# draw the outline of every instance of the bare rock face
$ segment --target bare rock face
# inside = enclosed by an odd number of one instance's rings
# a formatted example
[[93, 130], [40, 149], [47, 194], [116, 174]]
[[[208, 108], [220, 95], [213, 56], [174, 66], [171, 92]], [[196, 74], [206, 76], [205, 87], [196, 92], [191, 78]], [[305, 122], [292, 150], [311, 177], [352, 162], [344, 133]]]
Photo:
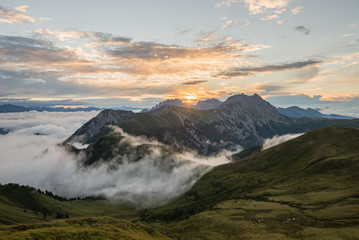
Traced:
[[105, 127], [108, 125], [115, 125], [121, 122], [130, 120], [136, 117], [138, 115], [132, 111], [118, 110], [113, 110], [107, 109], [100, 112], [97, 116], [93, 118], [76, 131], [72, 136], [65, 141], [67, 143], [71, 143], [78, 142], [84, 144], [92, 143], [101, 135], [106, 135], [109, 130]]
[[215, 109], [219, 107], [223, 102], [217, 99], [213, 98], [212, 99], [208, 99], [201, 101], [200, 101], [195, 105], [195, 109], [200, 110], [204, 110]]

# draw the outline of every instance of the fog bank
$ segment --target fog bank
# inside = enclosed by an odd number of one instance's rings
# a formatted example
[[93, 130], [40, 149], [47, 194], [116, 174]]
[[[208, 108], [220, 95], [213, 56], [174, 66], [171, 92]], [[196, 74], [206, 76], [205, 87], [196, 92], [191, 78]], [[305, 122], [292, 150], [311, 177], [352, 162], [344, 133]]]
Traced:
[[[215, 157], [205, 158], [198, 157], [193, 153], [188, 152], [171, 156], [164, 159], [157, 147], [160, 143], [140, 137], [136, 137], [123, 133], [121, 133], [125, 138], [121, 141], [126, 141], [132, 144], [153, 144], [152, 151], [137, 162], [126, 162], [116, 168], [110, 169], [111, 162], [85, 168], [80, 163], [80, 157], [73, 155], [57, 145], [67, 138], [89, 119], [95, 116], [99, 112], [54, 113], [42, 112], [27, 112], [23, 113], [0, 114], [0, 128], [11, 129], [10, 133], [6, 135], [0, 135], [0, 180], [1, 184], [10, 183], [17, 183], [51, 191], [56, 194], [70, 198], [97, 195], [102, 195], [110, 199], [128, 201], [140, 207], [147, 207], [161, 204], [181, 194], [191, 187], [200, 177], [214, 166], [230, 161], [223, 154]], [[120, 128], [115, 130], [120, 132]]]

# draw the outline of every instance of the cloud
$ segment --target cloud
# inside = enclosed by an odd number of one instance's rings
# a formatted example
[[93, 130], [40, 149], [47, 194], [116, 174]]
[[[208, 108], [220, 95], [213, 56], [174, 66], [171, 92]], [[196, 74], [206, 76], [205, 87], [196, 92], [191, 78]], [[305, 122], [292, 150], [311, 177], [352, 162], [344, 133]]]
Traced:
[[27, 11], [28, 6], [26, 5], [21, 5], [23, 6], [14, 7], [14, 10], [10, 10], [2, 7], [0, 7], [0, 23], [7, 23], [11, 24], [16, 23], [23, 23], [28, 22], [33, 23], [35, 22], [35, 18], [25, 14]]
[[296, 74], [297, 74], [297, 78], [293, 80], [289, 81], [290, 83], [301, 84], [307, 82], [311, 79], [317, 76], [318, 76], [319, 72], [319, 68], [314, 66], [313, 67], [309, 67], [298, 70]]
[[355, 52], [353, 53], [341, 56], [336, 56], [342, 59], [343, 60], [353, 60], [357, 58], [359, 58], [359, 52]]
[[321, 95], [310, 96], [303, 94], [297, 94], [299, 95], [281, 96], [276, 96], [267, 98], [266, 100], [270, 102], [271, 104], [276, 105], [284, 105], [282, 104], [289, 105], [306, 105], [317, 104], [321, 102]]
[[15, 113], [3, 115], [0, 121], [0, 126], [12, 129], [9, 134], [0, 136], [0, 150], [2, 154], [0, 161], [0, 183], [6, 183], [13, 182], [48, 190], [65, 197], [69, 197], [101, 195], [113, 200], [127, 201], [139, 207], [148, 207], [163, 203], [181, 194], [190, 188], [200, 177], [214, 166], [230, 161], [224, 156], [201, 158], [192, 153], [176, 154], [169, 156], [162, 156], [158, 143], [144, 138], [131, 136], [122, 132], [124, 139], [119, 143], [138, 144], [149, 143], [153, 145], [150, 152], [137, 161], [118, 164], [111, 162], [99, 164], [91, 167], [85, 167], [81, 165], [81, 156], [75, 156], [57, 145], [69, 136], [80, 126], [96, 114], [96, 112], [61, 113], [30, 112], [26, 113]]
[[314, 66], [319, 64], [323, 62], [322, 61], [314, 60], [306, 60], [308, 61], [304, 61], [289, 63], [285, 63], [274, 65], [267, 65], [255, 67], [237, 67], [231, 68], [228, 70], [222, 71], [214, 76], [230, 78], [233, 77], [245, 77], [253, 75], [257, 73], [270, 72], [279, 72], [293, 70], [305, 68], [310, 66]]
[[34, 32], [41, 35], [51, 35], [57, 38], [58, 40], [63, 41], [74, 39], [77, 39], [82, 37], [86, 34], [84, 32], [74, 31], [52, 31], [48, 29], [35, 29]]
[[206, 80], [196, 80], [194, 81], [188, 81], [181, 84], [185, 85], [196, 85], [207, 82]]
[[291, 11], [292, 14], [295, 15], [299, 14], [302, 10], [303, 8], [300, 6], [293, 8]]
[[266, 12], [268, 10], [276, 9], [280, 9], [288, 6], [291, 1], [292, 0], [244, 0], [245, 4], [249, 10], [250, 12], [250, 14], [257, 14]]
[[26, 13], [28, 8], [30, 7], [27, 5], [20, 5], [22, 6], [13, 7], [13, 9], [15, 9], [17, 11]]
[[273, 15], [269, 15], [262, 17], [261, 18], [262, 21], [266, 21], [278, 19], [280, 18], [279, 15], [275, 14], [271, 14]]
[[265, 139], [262, 148], [262, 150], [266, 150], [267, 149], [275, 146], [290, 140], [298, 137], [304, 134], [302, 133], [298, 134], [288, 134], [279, 136], [277, 135], [272, 138], [268, 139]]
[[[151, 42], [135, 42], [130, 38], [98, 32], [64, 31], [45, 29], [36, 29], [32, 37], [6, 36], [0, 36], [0, 94], [4, 97], [53, 97], [67, 98], [88, 97], [93, 96], [114, 98], [118, 97], [163, 98], [172, 94], [178, 86], [178, 82], [186, 82], [186, 79], [193, 79], [193, 75], [201, 76], [201, 80], [208, 81], [212, 78], [212, 73], [217, 72], [231, 64], [243, 61], [247, 58], [246, 52], [262, 50], [271, 46], [260, 44], [253, 44], [227, 37], [217, 37], [213, 36], [207, 41], [198, 42], [196, 46], [189, 47]], [[71, 41], [71, 44], [82, 43], [77, 47], [59, 47], [55, 45], [58, 40], [63, 41]]]
[[293, 28], [294, 30], [305, 34], [305, 35], [309, 35], [310, 34], [310, 30], [305, 27], [301, 25], [300, 25], [298, 26], [297, 26]]
[[245, 6], [247, 7], [251, 15], [257, 14], [264, 13], [269, 10], [273, 10], [282, 9], [286, 7], [290, 4], [291, 0], [226, 0], [228, 1], [224, 1], [217, 3], [215, 7], [225, 7], [223, 6], [229, 7], [231, 4], [236, 3], [244, 2]]
[[48, 41], [30, 38], [21, 37], [13, 36], [0, 36], [0, 63], [6, 64], [13, 63], [22, 63], [31, 65], [34, 64], [40, 64], [44, 66], [43, 64], [47, 65], [53, 63], [65, 63], [79, 60], [73, 52], [63, 49], [56, 48], [52, 42]]
[[281, 92], [284, 88], [281, 84], [281, 86], [274, 84], [261, 84], [259, 83], [254, 85], [254, 91], [258, 93], [264, 94], [264, 95], [272, 93], [276, 93]]
[[353, 28], [358, 27], [359, 25], [359, 23], [351, 23], [353, 24], [349, 24], [348, 27]]
[[48, 17], [39, 17], [39, 21], [42, 22], [49, 21], [52, 19]]

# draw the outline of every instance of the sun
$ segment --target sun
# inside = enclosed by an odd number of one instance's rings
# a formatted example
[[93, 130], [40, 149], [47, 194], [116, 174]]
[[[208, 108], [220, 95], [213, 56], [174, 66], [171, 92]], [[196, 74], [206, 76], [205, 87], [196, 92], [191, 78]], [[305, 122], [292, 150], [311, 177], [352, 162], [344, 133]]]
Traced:
[[194, 103], [194, 101], [198, 98], [192, 95], [188, 95], [184, 97], [185, 101], [183, 101], [187, 104], [189, 104], [189, 105]]

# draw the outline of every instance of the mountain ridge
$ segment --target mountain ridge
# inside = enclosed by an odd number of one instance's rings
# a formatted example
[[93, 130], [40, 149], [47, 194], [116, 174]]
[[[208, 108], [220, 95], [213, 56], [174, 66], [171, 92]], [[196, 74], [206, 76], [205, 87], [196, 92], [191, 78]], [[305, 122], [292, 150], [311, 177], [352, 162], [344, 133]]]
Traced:
[[[201, 110], [197, 110], [193, 108], [181, 107], [166, 104], [150, 112], [138, 114], [137, 115], [128, 113], [131, 117], [117, 121], [115, 117], [109, 120], [101, 114], [91, 120], [66, 141], [70, 143], [76, 141], [83, 143], [89, 143], [92, 137], [102, 132], [106, 135], [105, 125], [110, 124], [115, 125], [121, 128], [126, 132], [138, 136], [143, 135], [149, 138], [155, 137], [161, 142], [168, 144], [178, 150], [197, 150], [199, 154], [206, 155], [217, 153], [223, 149], [236, 150], [240, 144], [243, 147], [260, 144], [264, 139], [272, 136], [278, 134], [277, 125], [286, 124], [292, 121], [291, 119], [282, 115], [272, 106], [258, 95], [249, 96], [241, 94], [229, 98], [216, 109]], [[112, 110], [110, 115], [117, 115]], [[87, 136], [83, 140], [83, 134]]]
[[172, 147], [177, 151], [192, 150], [196, 151], [201, 155], [211, 155], [216, 154], [223, 150], [236, 151], [239, 147], [246, 148], [253, 146], [261, 145], [266, 138], [270, 138], [276, 135], [281, 135], [291, 133], [301, 133], [315, 129], [332, 126], [350, 126], [354, 127], [359, 126], [359, 120], [334, 119], [320, 118], [293, 118], [280, 114], [276, 108], [256, 94], [249, 96], [243, 94], [239, 94], [230, 97], [223, 103], [214, 109], [199, 110], [192, 108], [175, 106], [170, 104], [165, 104], [158, 108], [150, 112], [136, 114], [130, 111], [124, 111], [106, 110], [102, 112], [79, 129], [66, 141], [68, 143], [79, 142], [83, 144], [93, 143], [101, 137], [110, 133], [110, 129], [107, 125], [114, 125], [120, 128], [127, 133], [137, 136], [145, 136], [148, 138], [155, 138], [159, 141]]

